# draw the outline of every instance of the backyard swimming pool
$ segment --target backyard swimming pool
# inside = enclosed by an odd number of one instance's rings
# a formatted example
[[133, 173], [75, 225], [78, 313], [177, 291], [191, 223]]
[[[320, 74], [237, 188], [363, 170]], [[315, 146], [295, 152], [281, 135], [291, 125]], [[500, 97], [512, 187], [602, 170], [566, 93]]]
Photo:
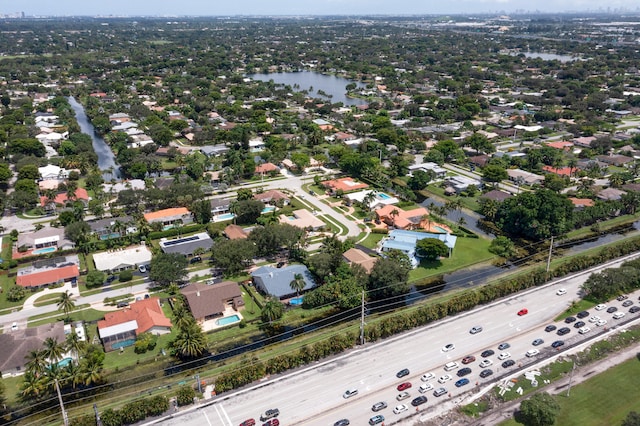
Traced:
[[39, 254], [43, 254], [53, 252], [57, 250], [57, 248], [53, 246], [49, 247], [48, 247], [37, 249], [32, 251], [32, 254], [36, 255]]
[[214, 221], [218, 222], [219, 221], [223, 221], [230, 220], [234, 219], [235, 215], [232, 213], [227, 213], [215, 216], [214, 217]]
[[382, 192], [379, 192], [375, 195], [379, 198], [383, 200], [387, 200], [393, 197], [387, 194]]
[[112, 344], [112, 348], [114, 349], [118, 349], [134, 345], [135, 343], [135, 339], [128, 339], [126, 340]]
[[443, 233], [449, 233], [449, 230], [446, 229], [442, 227], [435, 225], [432, 227], [437, 231]]
[[232, 324], [240, 321], [242, 319], [237, 315], [230, 315], [232, 316], [225, 317], [218, 319], [215, 321], [216, 325], [221, 326]]
[[290, 299], [289, 304], [294, 306], [301, 305], [303, 302], [304, 296], [300, 296], [295, 298]]
[[269, 213], [275, 211], [276, 207], [274, 206], [265, 206], [261, 212], [261, 214], [264, 214]]
[[65, 367], [71, 363], [72, 362], [72, 358], [68, 357], [63, 359], [57, 363], [58, 367]]

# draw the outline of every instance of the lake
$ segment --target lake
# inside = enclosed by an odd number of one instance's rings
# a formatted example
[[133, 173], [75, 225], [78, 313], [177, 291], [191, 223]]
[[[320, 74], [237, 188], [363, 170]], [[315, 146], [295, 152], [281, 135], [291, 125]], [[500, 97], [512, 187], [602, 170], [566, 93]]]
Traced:
[[[346, 86], [354, 82], [358, 88], [366, 88], [365, 84], [340, 77], [333, 76], [310, 71], [301, 71], [299, 72], [273, 73], [268, 73], [252, 74], [247, 76], [253, 79], [267, 82], [273, 80], [274, 83], [285, 86], [290, 86], [292, 91], [302, 91], [307, 90], [310, 96], [328, 99], [332, 103], [342, 102], [345, 106], [368, 104], [366, 100], [355, 98], [350, 98], [346, 96]], [[328, 98], [318, 93], [319, 90], [332, 97]]]
[[[561, 62], [565, 62], [580, 61], [585, 60], [580, 57], [571, 55], [565, 55], [549, 53], [531, 52], [521, 52], [525, 57], [530, 58], [537, 58], [545, 60], [557, 60]], [[516, 56], [521, 53], [513, 53], [512, 56]]]
[[115, 156], [109, 146], [104, 139], [96, 134], [94, 127], [86, 115], [83, 105], [78, 102], [74, 97], [68, 97], [67, 99], [75, 113], [76, 119], [82, 132], [89, 135], [91, 137], [94, 150], [98, 157], [98, 167], [103, 173], [103, 178], [106, 182], [112, 179], [120, 179], [121, 175], [119, 166], [115, 160]]

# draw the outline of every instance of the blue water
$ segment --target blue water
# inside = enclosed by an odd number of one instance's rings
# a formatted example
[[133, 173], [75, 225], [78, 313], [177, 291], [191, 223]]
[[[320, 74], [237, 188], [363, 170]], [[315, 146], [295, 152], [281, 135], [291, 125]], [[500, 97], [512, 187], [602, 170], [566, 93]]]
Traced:
[[288, 216], [287, 219], [293, 221], [297, 219], [293, 216]]
[[386, 200], [392, 198], [388, 194], [380, 192], [378, 192], [377, 195], [377, 197], [381, 199]]
[[120, 235], [117, 233], [110, 233], [112, 234], [102, 235], [100, 237], [101, 240], [106, 240], [114, 238], [118, 238]]
[[235, 215], [232, 213], [226, 213], [224, 214], [215, 216], [215, 220], [217, 221], [221, 221], [230, 220], [234, 219]]
[[295, 298], [290, 299], [289, 304], [292, 305], [301, 305], [303, 302], [304, 296], [300, 296]]
[[434, 225], [433, 228], [440, 232], [444, 233], [448, 233], [449, 232], [448, 230], [436, 225]]
[[52, 246], [53, 247], [47, 247], [39, 249], [34, 250], [33, 249], [32, 254], [41, 254], [53, 252], [57, 250], [57, 248]]
[[232, 324], [240, 321], [240, 317], [237, 315], [233, 315], [231, 316], [225, 317], [218, 319], [215, 321], [216, 325], [222, 326]]
[[266, 206], [261, 212], [261, 214], [264, 214], [269, 213], [275, 211], [276, 207], [274, 206]]
[[112, 346], [113, 349], [117, 349], [126, 347], [131, 346], [135, 344], [135, 339], [128, 339], [123, 341], [114, 343]]
[[65, 367], [71, 363], [73, 359], [68, 357], [63, 359], [57, 363], [58, 367]]

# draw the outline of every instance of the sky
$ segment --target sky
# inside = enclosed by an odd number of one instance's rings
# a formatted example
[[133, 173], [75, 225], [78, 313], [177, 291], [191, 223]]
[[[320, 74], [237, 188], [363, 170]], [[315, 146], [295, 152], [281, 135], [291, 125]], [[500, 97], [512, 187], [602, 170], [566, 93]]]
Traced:
[[0, 0], [0, 14], [9, 14], [23, 12], [28, 16], [110, 15], [123, 16], [212, 16], [247, 15], [404, 15], [485, 13], [512, 13], [518, 11], [562, 12], [573, 11], [593, 11], [614, 12], [622, 10], [640, 13], [640, 0], [455, 0], [451, 1], [433, 0], [268, 0], [111, 0], [104, 1], [93, 0]]

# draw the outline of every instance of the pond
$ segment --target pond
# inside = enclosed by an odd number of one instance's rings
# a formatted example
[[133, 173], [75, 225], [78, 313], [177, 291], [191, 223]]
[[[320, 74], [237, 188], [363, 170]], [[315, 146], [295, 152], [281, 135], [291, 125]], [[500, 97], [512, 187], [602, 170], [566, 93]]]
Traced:
[[517, 56], [521, 54], [528, 58], [537, 58], [545, 60], [557, 60], [564, 63], [565, 62], [581, 61], [585, 60], [580, 57], [572, 55], [566, 55], [550, 53], [532, 52], [523, 52], [519, 53], [512, 53], [511, 56]]
[[[342, 102], [346, 106], [367, 104], [366, 100], [355, 98], [346, 97], [346, 86], [354, 82], [358, 88], [366, 88], [365, 84], [340, 77], [333, 76], [310, 71], [300, 71], [302, 72], [268, 73], [252, 74], [247, 76], [253, 79], [267, 82], [273, 80], [274, 83], [285, 86], [290, 86], [292, 91], [308, 91], [310, 96], [328, 99], [332, 103]], [[324, 93], [329, 96], [322, 95]]]

